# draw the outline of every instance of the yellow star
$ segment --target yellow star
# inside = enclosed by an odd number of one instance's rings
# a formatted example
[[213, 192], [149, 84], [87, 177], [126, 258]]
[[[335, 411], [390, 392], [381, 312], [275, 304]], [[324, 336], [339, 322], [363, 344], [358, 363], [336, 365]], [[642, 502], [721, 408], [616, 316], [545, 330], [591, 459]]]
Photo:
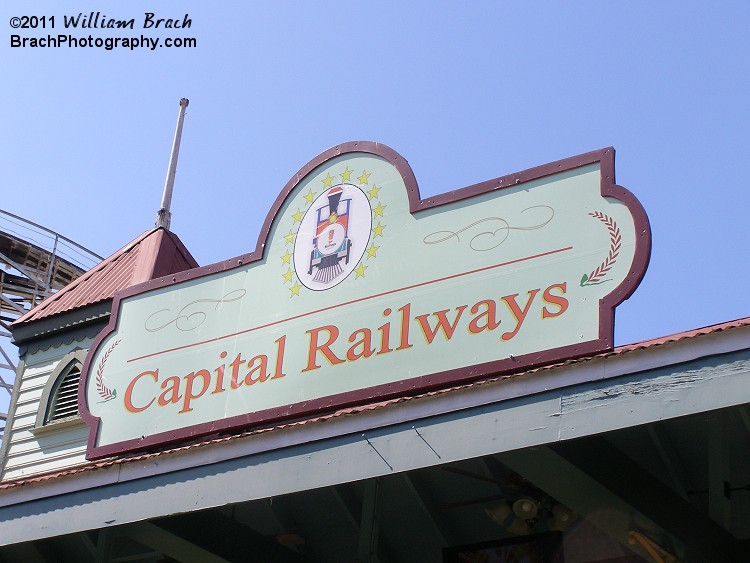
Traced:
[[327, 177], [322, 180], [324, 187], [328, 188], [332, 186], [332, 181], [335, 179], [328, 173], [327, 172]]
[[284, 236], [285, 242], [287, 244], [291, 244], [294, 240], [295, 235], [291, 228], [288, 234]]
[[361, 277], [365, 278], [364, 273], [367, 268], [363, 263], [360, 263], [357, 268], [354, 269], [357, 275], [356, 275], [355, 279]]
[[293, 271], [289, 268], [288, 268], [286, 274], [285, 272], [282, 276], [284, 280], [284, 284], [292, 281], [293, 277]]
[[379, 202], [378, 206], [377, 207], [373, 209], [374, 215], [374, 217], [383, 217], [383, 212], [386, 206], [384, 206]]
[[385, 227], [385, 225], [381, 225], [380, 221], [379, 223], [378, 221], [378, 225], [372, 229], [374, 236], [375, 237], [379, 236], [383, 236], [383, 230]]
[[281, 257], [282, 261], [282, 265], [285, 264], [290, 264], [290, 261], [293, 255], [287, 250], [285, 254], [282, 256]]
[[375, 185], [373, 185], [373, 187], [367, 192], [370, 198], [370, 199], [374, 199], [378, 197], [378, 194], [381, 188], [380, 188]]
[[291, 299], [294, 295], [299, 296], [299, 292], [302, 286], [298, 283], [300, 282], [295, 282], [295, 284], [290, 288], [289, 288], [291, 293], [290, 297]]
[[350, 177], [353, 171], [349, 170], [347, 165], [345, 171], [341, 174], [342, 180], [342, 182], [346, 181], [350, 181]]
[[381, 247], [375, 246], [373, 242], [371, 245], [366, 251], [369, 259], [371, 257], [375, 259], [377, 251]]
[[292, 216], [294, 223], [301, 223], [304, 214], [303, 213], [300, 209], [297, 209], [297, 210]]
[[314, 200], [316, 194], [310, 188], [308, 192], [304, 197], [308, 204], [312, 204]]
[[368, 180], [371, 173], [366, 173], [365, 169], [364, 171], [363, 169], [362, 175], [358, 177], [359, 183], [362, 184], [368, 184]]

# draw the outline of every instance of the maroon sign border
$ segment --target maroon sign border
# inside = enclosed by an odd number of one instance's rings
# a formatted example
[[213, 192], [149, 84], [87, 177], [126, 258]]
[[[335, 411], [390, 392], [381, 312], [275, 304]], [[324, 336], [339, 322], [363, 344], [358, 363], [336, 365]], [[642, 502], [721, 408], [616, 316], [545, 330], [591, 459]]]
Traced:
[[[626, 189], [615, 184], [614, 163], [614, 149], [609, 147], [518, 172], [425, 199], [420, 198], [417, 182], [407, 161], [394, 150], [380, 143], [361, 141], [341, 144], [318, 155], [298, 171], [284, 187], [272, 206], [261, 229], [255, 251], [231, 259], [142, 283], [119, 292], [114, 296], [109, 323], [95, 339], [85, 361], [78, 396], [81, 416], [90, 428], [86, 457], [91, 460], [164, 446], [221, 432], [240, 431], [252, 426], [268, 426], [276, 422], [315, 416], [338, 409], [420, 393], [433, 389], [472, 381], [611, 350], [613, 346], [615, 307], [631, 295], [645, 275], [651, 253], [651, 234], [648, 218], [640, 202]], [[599, 301], [599, 339], [577, 344], [450, 370], [302, 402], [245, 414], [102, 446], [96, 445], [100, 419], [88, 410], [85, 390], [92, 375], [91, 360], [105, 338], [116, 330], [121, 302], [126, 298], [201, 277], [231, 270], [261, 259], [274, 221], [283, 203], [300, 181], [319, 166], [336, 157], [353, 153], [366, 153], [382, 157], [395, 167], [403, 179], [407, 191], [410, 213], [416, 214], [422, 211], [599, 162], [601, 173], [601, 195], [614, 198], [626, 205], [635, 220], [636, 244], [634, 259], [628, 274], [621, 284]]]

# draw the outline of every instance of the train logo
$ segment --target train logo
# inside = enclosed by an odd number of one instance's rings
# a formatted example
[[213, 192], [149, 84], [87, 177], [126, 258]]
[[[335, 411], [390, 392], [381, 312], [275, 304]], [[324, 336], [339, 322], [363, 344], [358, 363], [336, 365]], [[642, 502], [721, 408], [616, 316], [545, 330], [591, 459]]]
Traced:
[[314, 290], [324, 290], [338, 285], [351, 273], [363, 256], [369, 240], [372, 223], [372, 213], [368, 198], [357, 186], [350, 184], [339, 184], [327, 190], [314, 200], [302, 219], [295, 241], [294, 256], [295, 270], [301, 283], [308, 288]]

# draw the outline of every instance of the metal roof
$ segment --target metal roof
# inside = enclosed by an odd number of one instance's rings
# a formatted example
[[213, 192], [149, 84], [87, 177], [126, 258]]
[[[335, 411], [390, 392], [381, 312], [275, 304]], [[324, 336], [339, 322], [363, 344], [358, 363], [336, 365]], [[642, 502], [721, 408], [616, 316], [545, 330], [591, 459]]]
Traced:
[[165, 275], [197, 267], [198, 264], [177, 236], [171, 232], [161, 228], [157, 228], [144, 233], [87, 272], [67, 286], [15, 321], [12, 326], [17, 327], [59, 314], [111, 299], [117, 291]]

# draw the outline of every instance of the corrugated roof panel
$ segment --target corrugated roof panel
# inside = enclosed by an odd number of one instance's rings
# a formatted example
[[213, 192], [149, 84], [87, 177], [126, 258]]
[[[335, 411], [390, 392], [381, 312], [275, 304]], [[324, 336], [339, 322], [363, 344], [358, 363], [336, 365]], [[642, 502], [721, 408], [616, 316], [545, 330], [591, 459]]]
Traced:
[[155, 229], [144, 233], [61, 290], [15, 321], [14, 326], [36, 321], [107, 300], [112, 298], [117, 291], [153, 278], [155, 272], [163, 272], [158, 275], [164, 275], [178, 272], [197, 267], [197, 263], [175, 234], [161, 229]]

